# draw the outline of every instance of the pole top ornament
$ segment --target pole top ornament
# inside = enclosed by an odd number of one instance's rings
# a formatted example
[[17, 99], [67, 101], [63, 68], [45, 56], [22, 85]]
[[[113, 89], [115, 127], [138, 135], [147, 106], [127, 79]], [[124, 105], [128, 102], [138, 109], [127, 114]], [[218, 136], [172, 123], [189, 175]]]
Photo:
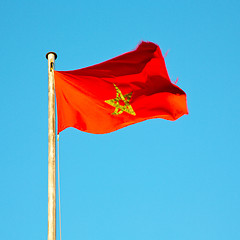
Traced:
[[46, 55], [47, 60], [48, 58], [49, 53], [50, 54], [54, 54], [56, 60], [57, 58], [57, 54], [54, 52], [48, 52]]

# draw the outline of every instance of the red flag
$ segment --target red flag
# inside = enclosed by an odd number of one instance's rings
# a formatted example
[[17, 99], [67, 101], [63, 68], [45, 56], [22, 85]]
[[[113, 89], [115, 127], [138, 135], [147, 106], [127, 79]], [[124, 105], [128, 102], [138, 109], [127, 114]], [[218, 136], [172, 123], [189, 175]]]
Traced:
[[55, 84], [57, 103], [58, 127], [58, 133], [69, 127], [73, 127], [86, 132], [98, 134], [108, 133], [135, 123], [154, 118], [161, 118], [169, 120], [175, 120], [185, 114], [188, 114], [185, 92], [171, 82], [167, 72], [163, 56], [160, 49], [156, 44], [149, 42], [142, 42], [135, 50], [124, 54], [99, 64], [78, 70], [68, 71], [55, 71]]

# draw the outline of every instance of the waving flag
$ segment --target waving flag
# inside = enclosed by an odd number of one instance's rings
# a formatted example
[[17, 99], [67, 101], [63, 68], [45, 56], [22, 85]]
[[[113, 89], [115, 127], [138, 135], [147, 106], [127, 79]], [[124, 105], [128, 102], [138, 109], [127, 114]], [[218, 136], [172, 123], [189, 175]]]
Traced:
[[156, 44], [149, 42], [142, 42], [135, 50], [124, 54], [99, 64], [78, 70], [68, 71], [54, 71], [57, 103], [58, 129], [58, 133], [69, 127], [73, 127], [82, 131], [98, 134], [108, 133], [116, 130], [148, 119], [159, 118], [170, 120], [175, 120], [185, 114], [188, 114], [185, 92], [172, 83], [168, 75], [163, 56], [160, 49]]

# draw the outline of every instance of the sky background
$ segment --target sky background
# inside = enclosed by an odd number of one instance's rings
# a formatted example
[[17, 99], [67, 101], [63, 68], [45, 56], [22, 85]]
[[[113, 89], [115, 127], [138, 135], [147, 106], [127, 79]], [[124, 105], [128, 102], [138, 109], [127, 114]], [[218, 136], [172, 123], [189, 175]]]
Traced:
[[[48, 121], [48, 82], [46, 52], [53, 51], [57, 52], [56, 70], [71, 70], [93, 65], [134, 49], [142, 40], [151, 41], [159, 45], [163, 53], [170, 50], [165, 60], [171, 80], [175, 81], [179, 77], [178, 86], [187, 93], [189, 114], [174, 122], [158, 119], [147, 121], [133, 125], [109, 134], [101, 135], [88, 134], [72, 128], [64, 130], [60, 135], [60, 159], [62, 226], [62, 239], [108, 240], [217, 240], [240, 239], [240, 129], [239, 125], [240, 113], [239, 101], [240, 93], [240, 14], [240, 0], [162, 1], [125, 0], [117, 1], [104, 0], [74, 1], [50, 1], [38, 0], [32, 1], [0, 0], [0, 67], [1, 95], [0, 120], [1, 130], [0, 147], [1, 151], [0, 170], [0, 238], [10, 240], [21, 239], [28, 240], [47, 239], [47, 225]], [[59, 223], [57, 229], [57, 239], [59, 239]]]

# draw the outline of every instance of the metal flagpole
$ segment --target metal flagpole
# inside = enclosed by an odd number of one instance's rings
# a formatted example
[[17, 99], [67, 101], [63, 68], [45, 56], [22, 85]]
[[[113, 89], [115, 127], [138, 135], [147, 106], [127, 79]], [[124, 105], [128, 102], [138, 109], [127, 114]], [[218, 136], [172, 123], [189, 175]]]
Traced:
[[56, 240], [56, 140], [55, 119], [55, 90], [54, 73], [54, 69], [55, 59], [57, 58], [57, 54], [53, 52], [46, 53], [46, 57], [48, 60], [48, 240]]

